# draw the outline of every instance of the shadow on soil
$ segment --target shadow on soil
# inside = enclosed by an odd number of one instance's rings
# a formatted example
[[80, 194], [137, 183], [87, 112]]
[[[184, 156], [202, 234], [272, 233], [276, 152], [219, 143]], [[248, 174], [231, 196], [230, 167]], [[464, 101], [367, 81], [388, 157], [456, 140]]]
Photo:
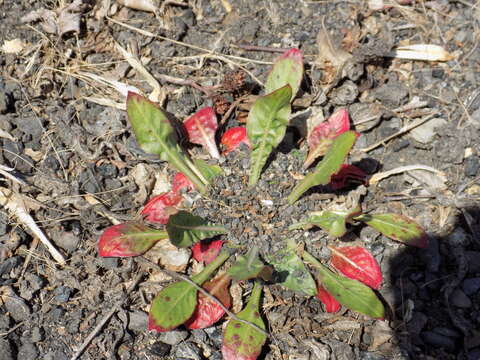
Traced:
[[388, 267], [389, 274], [384, 274], [392, 288], [385, 291], [390, 296], [387, 300], [392, 307], [394, 335], [403, 354], [411, 359], [461, 359], [476, 360], [480, 359], [480, 332], [478, 326], [480, 318], [479, 310], [480, 286], [480, 244], [477, 233], [480, 223], [480, 207], [460, 210], [449, 232], [444, 236], [430, 235], [430, 244], [428, 249], [405, 248], [400, 254], [392, 259]]

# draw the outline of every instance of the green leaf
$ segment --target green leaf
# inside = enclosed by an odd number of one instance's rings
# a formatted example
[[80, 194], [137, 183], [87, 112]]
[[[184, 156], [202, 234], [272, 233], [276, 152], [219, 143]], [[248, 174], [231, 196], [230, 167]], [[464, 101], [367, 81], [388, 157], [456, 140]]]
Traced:
[[255, 102], [249, 113], [247, 121], [247, 135], [251, 144], [252, 149], [251, 154], [251, 166], [249, 184], [251, 186], [255, 185], [268, 158], [273, 149], [280, 144], [285, 134], [289, 119], [291, 109], [289, 104], [292, 90], [289, 84], [265, 96], [259, 97]]
[[139, 146], [146, 152], [157, 154], [161, 160], [166, 161], [178, 171], [187, 176], [202, 194], [206, 191], [206, 185], [195, 173], [188, 165], [189, 161], [178, 144], [174, 129], [165, 114], [159, 107], [142, 96], [129, 91], [127, 99], [127, 114]]
[[170, 240], [176, 247], [187, 247], [204, 239], [210, 238], [214, 236], [227, 233], [227, 230], [222, 226], [212, 225], [202, 218], [191, 214], [185, 211], [179, 211], [178, 213], [170, 216], [166, 228]]
[[238, 281], [256, 278], [259, 277], [269, 277], [271, 274], [271, 268], [265, 265], [259, 258], [257, 254], [250, 253], [250, 256], [238, 256], [235, 262], [229, 269], [227, 272], [232, 278]]
[[170, 330], [186, 322], [192, 315], [195, 309], [197, 301], [197, 289], [189, 283], [185, 281], [177, 282], [163, 289], [154, 299], [151, 306], [150, 311], [149, 330], [166, 331]]
[[[255, 328], [238, 320], [232, 319], [228, 323], [224, 331], [223, 337], [222, 350], [223, 358], [226, 360], [242, 359], [243, 360], [255, 360], [261, 352], [262, 347], [267, 339], [266, 335]], [[260, 284], [256, 281], [251, 295], [245, 309], [235, 315], [240, 319], [252, 323], [264, 330], [266, 329], [265, 325], [260, 315], [260, 298], [262, 289]]]
[[281, 284], [287, 288], [298, 292], [302, 292], [307, 295], [315, 296], [317, 293], [317, 287], [315, 281], [301, 259], [296, 253], [296, 243], [291, 239], [287, 241], [287, 247], [270, 256], [266, 259], [275, 269], [281, 275], [286, 272], [285, 280]]
[[[160, 291], [154, 299], [151, 306], [149, 316], [149, 322], [148, 326], [149, 330], [164, 331], [170, 330], [186, 322], [192, 315], [195, 309], [197, 301], [197, 288], [187, 281], [180, 281], [169, 286]], [[213, 272], [223, 264], [230, 255], [226, 252], [223, 252], [211, 263], [204, 268], [199, 274], [192, 276], [191, 280], [198, 285], [202, 284], [211, 276]]]
[[221, 167], [217, 165], [211, 165], [200, 159], [194, 159], [194, 164], [208, 182], [211, 182], [212, 179], [219, 175], [223, 174], [223, 171]]
[[299, 49], [290, 49], [280, 56], [275, 62], [271, 71], [268, 76], [265, 86], [265, 92], [268, 94], [288, 84], [292, 87], [291, 102], [297, 93], [301, 83], [303, 75], [303, 58]]
[[420, 225], [411, 219], [405, 216], [397, 214], [388, 213], [388, 214], [366, 214], [353, 218], [357, 220], [364, 222], [391, 239], [402, 242], [408, 245], [424, 248], [428, 247], [428, 236]]
[[305, 260], [317, 268], [319, 279], [324, 288], [340, 303], [350, 309], [374, 318], [381, 319], [385, 318], [385, 310], [382, 303], [371, 288], [358, 281], [350, 279], [334, 273], [325, 266], [320, 263], [308, 253], [304, 251], [303, 255]]
[[361, 209], [358, 205], [355, 209], [348, 211], [335, 210], [335, 211], [326, 210], [318, 212], [314, 212], [310, 214], [308, 219], [300, 224], [314, 225], [319, 227], [328, 232], [331, 236], [336, 237], [342, 237], [347, 232], [346, 226], [346, 222], [350, 220], [352, 217], [356, 216], [361, 213]]
[[294, 189], [288, 197], [288, 202], [292, 204], [303, 194], [309, 189], [314, 186], [325, 185], [329, 183], [332, 176], [339, 171], [347, 156], [354, 144], [357, 137], [357, 133], [353, 131], [346, 131], [334, 139], [331, 146], [322, 161], [316, 166], [315, 170], [307, 175]]

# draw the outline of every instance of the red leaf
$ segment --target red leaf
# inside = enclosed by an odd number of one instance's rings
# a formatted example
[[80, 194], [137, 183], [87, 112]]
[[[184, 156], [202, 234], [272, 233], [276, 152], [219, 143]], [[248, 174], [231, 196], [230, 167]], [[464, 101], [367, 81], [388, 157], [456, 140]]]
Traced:
[[[185, 324], [188, 329], [201, 329], [209, 327], [216, 323], [226, 312], [216, 303], [199, 291], [197, 306], [193, 315]], [[229, 293], [228, 288], [230, 281], [230, 277], [225, 274], [204, 284], [203, 288], [218, 299], [226, 308], [230, 308], [231, 304], [231, 297]]]
[[312, 129], [307, 139], [307, 142], [309, 146], [309, 152], [304, 164], [305, 168], [311, 165], [317, 157], [325, 155], [333, 139], [334, 138], [350, 129], [349, 116], [346, 109], [340, 109], [331, 116], [328, 120], [321, 123]]
[[325, 311], [329, 313], [334, 313], [339, 311], [341, 307], [341, 304], [323, 287], [320, 283], [318, 287], [318, 292], [316, 296], [325, 306]]
[[200, 262], [204, 262], [207, 264], [211, 263], [215, 259], [219, 253], [222, 247], [223, 241], [221, 240], [215, 240], [207, 243], [203, 242], [198, 242], [192, 247], [193, 257], [196, 260]]
[[180, 193], [179, 192], [186, 187], [187, 191], [194, 190], [195, 188], [194, 184], [182, 173], [176, 173], [172, 182], [172, 191], [176, 193]]
[[217, 159], [220, 157], [215, 141], [215, 134], [218, 126], [216, 116], [213, 107], [204, 107], [198, 111], [192, 116], [185, 120], [184, 125], [189, 137], [189, 141], [195, 144], [201, 145], [205, 147], [212, 157]]
[[178, 212], [177, 206], [180, 204], [183, 199], [181, 195], [174, 191], [170, 191], [154, 197], [144, 206], [141, 214], [145, 216], [145, 219], [153, 223], [166, 224], [170, 216]]
[[243, 143], [250, 147], [250, 144], [247, 136], [247, 132], [245, 127], [234, 127], [227, 130], [223, 135], [220, 142], [224, 149], [224, 153], [225, 155], [229, 153], [237, 148]]
[[137, 256], [143, 254], [155, 244], [159, 240], [167, 238], [168, 234], [164, 231], [149, 228], [142, 223], [124, 223], [112, 226], [105, 229], [98, 242], [98, 251], [100, 256], [105, 257], [124, 257]]
[[351, 246], [347, 247], [343, 247], [339, 248], [331, 247], [332, 253], [331, 262], [333, 266], [348, 278], [357, 280], [374, 289], [378, 289], [380, 287], [382, 280], [382, 274], [379, 265], [375, 259], [365, 248], [357, 246]]
[[333, 190], [337, 190], [341, 189], [345, 187], [351, 183], [361, 183], [365, 184], [367, 175], [364, 171], [357, 167], [353, 165], [342, 164], [342, 166], [339, 172], [335, 174], [331, 177], [330, 186]]
[[172, 330], [170, 329], [165, 329], [155, 324], [155, 320], [150, 316], [148, 318], [148, 323], [147, 327], [148, 331], [165, 332]]

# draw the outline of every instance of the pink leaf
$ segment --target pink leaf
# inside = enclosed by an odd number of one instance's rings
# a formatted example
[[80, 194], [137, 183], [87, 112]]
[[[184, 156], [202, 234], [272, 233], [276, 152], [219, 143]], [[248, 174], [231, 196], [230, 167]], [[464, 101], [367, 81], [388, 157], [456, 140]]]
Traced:
[[[200, 292], [198, 296], [197, 306], [193, 315], [184, 325], [189, 329], [203, 329], [211, 326], [221, 319], [226, 312], [215, 302]], [[226, 308], [230, 308], [231, 304], [231, 297], [229, 293], [228, 288], [231, 279], [225, 273], [224, 275], [205, 283], [202, 287], [212, 295], [216, 297]]]
[[341, 189], [345, 187], [351, 183], [361, 183], [365, 184], [367, 175], [364, 171], [357, 167], [353, 165], [342, 164], [342, 166], [339, 172], [331, 176], [330, 186], [333, 190], [337, 190]]
[[208, 243], [201, 242], [197, 242], [192, 248], [193, 256], [194, 259], [200, 262], [204, 262], [207, 264], [211, 263], [215, 259], [219, 253], [222, 247], [223, 241], [221, 240], [215, 240]]
[[148, 321], [147, 330], [149, 331], [164, 332], [170, 331], [172, 329], [165, 329], [161, 327], [156, 324], [154, 319], [150, 316], [148, 317]]
[[178, 192], [170, 191], [154, 197], [144, 206], [141, 214], [145, 216], [145, 219], [153, 223], [166, 224], [170, 216], [177, 213], [178, 211], [177, 207], [183, 199], [182, 195], [177, 193]]
[[218, 159], [220, 156], [215, 141], [215, 134], [218, 126], [216, 116], [213, 107], [204, 107], [187, 119], [185, 120], [184, 125], [189, 137], [189, 141], [195, 144], [201, 145], [205, 147], [212, 157]]
[[250, 356], [249, 355], [245, 355], [239, 354], [237, 350], [226, 345], [222, 343], [222, 347], [221, 350], [223, 357], [224, 360], [256, 360], [259, 354], [255, 354]]
[[164, 231], [149, 228], [143, 224], [131, 222], [129, 223], [124, 223], [112, 226], [105, 229], [98, 242], [98, 251], [100, 256], [105, 257], [124, 257], [137, 256], [143, 254], [154, 245], [157, 241], [168, 238], [168, 234]]
[[382, 274], [379, 265], [375, 259], [365, 248], [357, 246], [351, 246], [339, 248], [331, 247], [332, 253], [331, 263], [334, 267], [347, 277], [361, 282], [374, 289], [378, 289], [380, 287], [382, 280]]
[[325, 155], [331, 143], [334, 138], [350, 129], [349, 116], [346, 109], [340, 109], [333, 114], [328, 120], [321, 123], [312, 129], [307, 139], [307, 142], [309, 146], [309, 152], [304, 164], [305, 168], [309, 167], [317, 157]]
[[178, 193], [183, 189], [187, 188], [187, 191], [194, 190], [195, 188], [194, 184], [182, 173], [176, 173], [172, 182], [172, 191], [176, 193]]
[[320, 283], [318, 287], [318, 292], [316, 296], [325, 306], [325, 311], [329, 313], [334, 313], [339, 311], [341, 307], [341, 304], [323, 287]]
[[243, 143], [250, 147], [250, 144], [247, 136], [247, 132], [245, 127], [234, 127], [227, 130], [223, 135], [220, 142], [224, 149], [224, 153], [225, 155], [233, 151], [239, 147]]

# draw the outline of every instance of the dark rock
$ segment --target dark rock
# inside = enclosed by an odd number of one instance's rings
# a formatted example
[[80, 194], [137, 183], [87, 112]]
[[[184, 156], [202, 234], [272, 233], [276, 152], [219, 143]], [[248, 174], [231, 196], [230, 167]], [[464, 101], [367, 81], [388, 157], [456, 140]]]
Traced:
[[108, 163], [102, 163], [97, 169], [98, 173], [102, 176], [106, 178], [114, 178], [117, 176], [118, 172], [117, 167], [112, 164]]
[[464, 292], [467, 296], [475, 294], [479, 289], [480, 291], [480, 279], [478, 276], [477, 278], [473, 278], [465, 279], [462, 284], [463, 290]]
[[424, 313], [416, 311], [413, 315], [410, 321], [407, 323], [407, 327], [409, 334], [414, 335], [418, 335], [423, 329], [426, 325], [428, 321], [428, 317]]
[[438, 239], [434, 236], [429, 236], [428, 241], [428, 247], [425, 252], [424, 250], [421, 254], [426, 263], [427, 267], [427, 274], [435, 273], [439, 270], [441, 259], [439, 247], [439, 243]]
[[455, 289], [455, 290], [452, 294], [450, 300], [452, 304], [453, 305], [457, 307], [464, 308], [469, 308], [472, 306], [472, 302], [469, 297], [467, 297], [465, 293], [460, 289]]
[[123, 185], [121, 181], [117, 179], [105, 179], [104, 184], [105, 182], [105, 188], [108, 192], [108, 190], [113, 190], [121, 188]]
[[12, 112], [13, 108], [13, 100], [11, 96], [5, 92], [4, 91], [0, 91], [0, 114], [4, 114], [10, 112]]
[[455, 341], [450, 338], [446, 336], [438, 334], [438, 333], [430, 331], [426, 331], [421, 334], [421, 335], [424, 342], [432, 346], [436, 347], [440, 347], [450, 352], [454, 352], [455, 350]]
[[9, 313], [12, 318], [17, 322], [22, 321], [29, 319], [31, 313], [30, 308], [23, 299], [19, 297], [13, 293], [7, 297], [4, 301], [4, 305], [6, 309]]
[[22, 261], [21, 257], [17, 256], [13, 256], [3, 261], [0, 265], [0, 276], [4, 274], [8, 274], [14, 268], [18, 266], [22, 263]]
[[50, 311], [50, 315], [55, 323], [59, 321], [64, 317], [65, 311], [63, 308], [56, 306]]
[[54, 172], [58, 171], [60, 167], [60, 165], [58, 161], [55, 157], [50, 155], [51, 156], [47, 156], [43, 162], [44, 166], [50, 170]]
[[56, 288], [55, 287], [54, 293], [55, 295], [54, 300], [59, 303], [63, 303], [67, 302], [72, 294], [73, 290], [73, 289], [70, 288], [65, 286], [60, 286]]
[[400, 83], [396, 81], [390, 81], [386, 84], [385, 84], [374, 90], [374, 95], [376, 99], [380, 101], [385, 105], [393, 107], [396, 107], [400, 105], [408, 95], [408, 90], [405, 86]]
[[27, 300], [31, 300], [36, 292], [42, 288], [44, 284], [44, 280], [40, 277], [36, 275], [29, 272], [28, 272], [24, 275], [25, 280], [21, 282], [20, 291], [20, 295], [23, 299]]
[[10, 360], [14, 359], [13, 353], [12, 352], [12, 348], [8, 340], [9, 339], [0, 338], [0, 360]]
[[207, 343], [208, 339], [207, 340], [207, 335], [205, 331], [201, 329], [196, 329], [191, 331], [191, 334], [193, 337], [192, 341], [198, 344]]
[[221, 346], [222, 340], [222, 332], [220, 328], [216, 327], [209, 327], [211, 328], [204, 329], [213, 345], [218, 348]]
[[8, 139], [3, 139], [4, 156], [8, 161], [10, 165], [20, 172], [29, 173], [32, 169], [33, 160], [27, 155], [23, 154], [24, 147], [21, 141], [14, 142]]
[[149, 352], [153, 355], [158, 356], [162, 358], [168, 356], [170, 352], [172, 346], [161, 341], [157, 341], [150, 347]]
[[457, 331], [451, 328], [443, 327], [436, 327], [431, 330], [434, 332], [441, 335], [453, 338], [460, 338], [462, 335]]
[[478, 156], [473, 155], [468, 157], [464, 160], [464, 172], [466, 176], [472, 177], [476, 176], [480, 168], [480, 160]]
[[432, 70], [432, 77], [442, 79], [444, 77], [445, 73], [446, 72], [442, 69], [440, 68], [436, 68]]

